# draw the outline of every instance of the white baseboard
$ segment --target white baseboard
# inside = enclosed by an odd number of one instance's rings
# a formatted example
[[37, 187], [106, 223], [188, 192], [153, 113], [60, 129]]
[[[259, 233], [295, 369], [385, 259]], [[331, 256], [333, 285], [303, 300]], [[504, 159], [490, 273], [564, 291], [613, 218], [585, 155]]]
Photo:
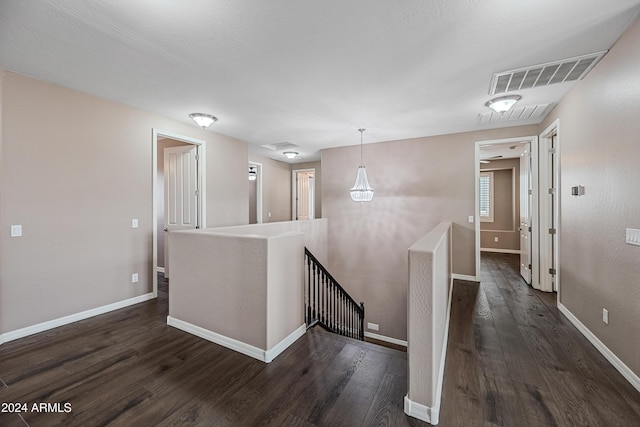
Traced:
[[437, 425], [439, 418], [439, 409], [431, 408], [412, 401], [406, 395], [404, 398], [404, 412], [408, 415], [417, 419], [424, 421], [433, 425]]
[[479, 282], [479, 280], [476, 276], [457, 274], [453, 273], [452, 275], [452, 279], [456, 279], [460, 280], [469, 281]]
[[390, 343], [402, 346], [407, 347], [407, 341], [405, 341], [394, 338], [365, 331], [363, 336], [373, 339]]
[[270, 349], [265, 352], [265, 362], [269, 363], [296, 341], [306, 333], [306, 324], [302, 324], [300, 327], [295, 330], [288, 336], [279, 343]]
[[12, 331], [0, 335], [0, 344], [52, 329], [61, 326], [113, 311], [153, 299], [153, 292], [142, 295], [125, 300], [88, 310], [49, 321]]
[[509, 249], [491, 248], [480, 248], [480, 251], [483, 252], [502, 253], [515, 254], [521, 254], [520, 250]]
[[240, 341], [217, 333], [170, 316], [167, 316], [167, 324], [176, 328], [243, 354], [249, 356], [266, 363], [270, 363], [282, 352], [306, 332], [306, 325], [303, 324], [270, 350], [264, 350], [246, 343]]
[[159, 265], [156, 269], [157, 272], [160, 273], [165, 273], [165, 268], [163, 267], [159, 267]]
[[640, 377], [637, 375], [625, 364], [603, 343], [565, 306], [558, 301], [558, 309], [594, 346], [625, 378], [635, 388], [640, 392]]

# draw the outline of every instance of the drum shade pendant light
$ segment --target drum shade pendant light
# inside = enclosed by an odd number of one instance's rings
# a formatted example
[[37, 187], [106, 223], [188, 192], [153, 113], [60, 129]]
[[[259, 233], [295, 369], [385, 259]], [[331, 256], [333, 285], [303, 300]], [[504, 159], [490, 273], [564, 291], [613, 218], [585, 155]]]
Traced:
[[357, 173], [355, 184], [350, 191], [350, 195], [353, 201], [362, 202], [366, 202], [371, 201], [374, 195], [374, 190], [370, 186], [368, 182], [366, 171], [363, 161], [362, 147], [363, 145], [363, 133], [366, 129], [357, 129], [361, 134], [361, 142], [360, 146], [361, 150], [361, 161]]
[[189, 117], [193, 119], [202, 129], [205, 129], [217, 120], [217, 118], [216, 117], [209, 114], [201, 113], [191, 113], [193, 114], [189, 114]]

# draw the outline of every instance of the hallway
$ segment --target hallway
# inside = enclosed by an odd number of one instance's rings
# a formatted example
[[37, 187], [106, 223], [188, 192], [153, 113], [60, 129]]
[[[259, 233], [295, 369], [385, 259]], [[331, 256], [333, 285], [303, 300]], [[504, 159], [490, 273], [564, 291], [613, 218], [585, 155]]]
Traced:
[[440, 421], [441, 426], [640, 426], [640, 395], [556, 308], [556, 295], [532, 290], [517, 273], [518, 255], [490, 253], [482, 253], [481, 283], [457, 281], [454, 287]]

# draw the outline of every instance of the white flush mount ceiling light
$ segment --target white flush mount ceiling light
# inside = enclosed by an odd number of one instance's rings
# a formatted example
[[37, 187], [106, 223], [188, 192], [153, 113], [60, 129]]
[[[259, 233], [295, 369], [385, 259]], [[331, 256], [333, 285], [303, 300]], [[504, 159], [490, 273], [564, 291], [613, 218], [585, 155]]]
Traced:
[[300, 153], [291, 151], [287, 151], [283, 153], [288, 159], [292, 160], [296, 158], [296, 156]]
[[201, 113], [192, 113], [188, 115], [191, 118], [203, 129], [205, 129], [213, 123], [218, 120], [215, 116], [209, 114]]
[[361, 141], [360, 148], [361, 160], [360, 165], [357, 172], [356, 180], [354, 186], [350, 191], [350, 195], [353, 201], [366, 202], [371, 201], [374, 195], [374, 190], [370, 186], [368, 182], [366, 171], [363, 161], [362, 147], [363, 145], [363, 133], [366, 129], [357, 129], [361, 134]]
[[517, 102], [522, 98], [518, 95], [510, 95], [508, 96], [504, 96], [493, 99], [484, 104], [489, 108], [497, 113], [503, 113], [509, 111], [513, 106]]

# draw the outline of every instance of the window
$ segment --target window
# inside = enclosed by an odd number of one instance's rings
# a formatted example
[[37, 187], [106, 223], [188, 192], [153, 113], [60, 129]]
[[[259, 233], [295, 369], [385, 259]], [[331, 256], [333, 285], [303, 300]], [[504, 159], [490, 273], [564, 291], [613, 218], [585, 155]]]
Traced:
[[493, 172], [480, 172], [479, 191], [479, 204], [480, 222], [494, 222], [494, 187]]

